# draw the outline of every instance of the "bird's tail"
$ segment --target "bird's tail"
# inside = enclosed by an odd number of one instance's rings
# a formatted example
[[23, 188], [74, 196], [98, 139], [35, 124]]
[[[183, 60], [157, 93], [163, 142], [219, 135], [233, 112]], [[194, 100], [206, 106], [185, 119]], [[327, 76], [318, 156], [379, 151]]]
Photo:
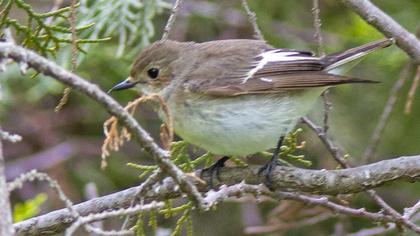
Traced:
[[327, 55], [320, 59], [324, 61], [325, 69], [326, 71], [334, 69], [351, 61], [355, 60], [364, 56], [378, 49], [384, 48], [391, 45], [396, 41], [392, 38], [386, 39], [376, 41], [357, 47], [341, 52]]

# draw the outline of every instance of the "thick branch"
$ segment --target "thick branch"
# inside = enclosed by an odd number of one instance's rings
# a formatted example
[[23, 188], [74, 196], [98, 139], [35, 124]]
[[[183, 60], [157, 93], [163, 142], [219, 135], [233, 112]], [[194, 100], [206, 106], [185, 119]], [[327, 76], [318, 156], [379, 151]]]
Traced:
[[[344, 193], [355, 193], [374, 188], [387, 183], [399, 180], [406, 181], [420, 181], [420, 155], [418, 156], [402, 157], [353, 168], [337, 170], [312, 170], [280, 166], [277, 166], [274, 171], [273, 188], [279, 191], [292, 191], [322, 194], [329, 194], [334, 195]], [[15, 224], [15, 228], [20, 235], [46, 235], [62, 231], [75, 220], [66, 209], [62, 209]], [[87, 201], [74, 206], [75, 209], [83, 216], [93, 213], [99, 213], [110, 209], [125, 208], [129, 207], [133, 198], [135, 197], [139, 187], [135, 187], [126, 190]], [[253, 184], [263, 183], [265, 181], [264, 177], [257, 174], [259, 166], [242, 168], [223, 168], [220, 173], [221, 183], [229, 185], [239, 183], [244, 180], [248, 183]], [[160, 186], [149, 191], [144, 196], [144, 200], [160, 200], [179, 197], [180, 193], [173, 180], [169, 178], [163, 180]], [[208, 191], [207, 185], [193, 175], [188, 175], [189, 179], [196, 184], [197, 188], [203, 192]], [[203, 179], [208, 182], [210, 176], [203, 176]], [[196, 175], [200, 174], [198, 170]]]
[[414, 60], [418, 63], [420, 63], [420, 42], [415, 35], [409, 32], [397, 22], [368, 0], [342, 0], [343, 2], [359, 15], [367, 22], [373, 26], [381, 32], [386, 36], [390, 38], [392, 37], [396, 40], [396, 44], [410, 56]]

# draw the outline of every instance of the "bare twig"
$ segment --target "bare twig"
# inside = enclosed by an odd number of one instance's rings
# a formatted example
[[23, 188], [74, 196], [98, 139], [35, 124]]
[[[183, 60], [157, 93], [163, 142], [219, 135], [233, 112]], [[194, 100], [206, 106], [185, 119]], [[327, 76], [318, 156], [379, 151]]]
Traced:
[[[135, 214], [141, 212], [145, 212], [156, 209], [160, 209], [164, 207], [165, 204], [162, 202], [151, 202], [153, 203], [142, 205], [138, 205], [130, 207], [125, 209], [125, 208], [109, 211], [104, 212], [95, 214], [91, 214], [83, 217], [79, 217], [66, 231], [65, 235], [70, 236], [82, 225], [92, 222], [105, 219], [112, 217], [126, 215], [130, 215]], [[114, 230], [113, 234], [117, 233]]]
[[118, 118], [123, 125], [133, 134], [135, 140], [147, 151], [151, 154], [157, 163], [163, 170], [176, 180], [180, 187], [196, 205], [205, 210], [206, 206], [200, 194], [192, 183], [188, 181], [183, 172], [169, 160], [169, 153], [158, 146], [153, 139], [123, 107], [103, 91], [93, 84], [72, 73], [67, 71], [53, 62], [27, 49], [7, 43], [0, 43], [0, 58], [10, 58], [18, 62], [25, 62], [32, 68], [63, 83], [75, 88], [82, 92], [100, 104], [112, 115]]
[[264, 234], [293, 229], [295, 229], [319, 223], [337, 216], [327, 212], [328, 213], [322, 213], [316, 216], [309, 218], [297, 221], [290, 222], [284, 223], [281, 222], [276, 224], [271, 225], [253, 226], [246, 227], [245, 232], [245, 234]]
[[257, 23], [257, 19], [256, 15], [250, 8], [248, 4], [247, 0], [242, 0], [242, 5], [246, 12], [249, 20], [252, 25], [254, 32], [254, 38], [260, 40], [264, 40], [264, 38], [261, 32]]
[[365, 151], [364, 152], [361, 159], [361, 163], [366, 163], [372, 160], [374, 154], [381, 138], [385, 127], [390, 116], [392, 112], [401, 90], [408, 76], [413, 68], [413, 64], [410, 62], [408, 62], [402, 71], [398, 80], [394, 84], [392, 88], [384, 109], [382, 113], [378, 123], [373, 132], [370, 140]]
[[363, 229], [357, 232], [348, 234], [345, 236], [365, 236], [382, 235], [385, 233], [392, 231], [396, 229], [396, 224], [394, 223], [388, 223], [387, 222], [386, 227], [382, 226], [380, 226], [372, 228], [367, 229]]
[[408, 97], [405, 106], [405, 111], [404, 109], [405, 114], [410, 114], [412, 110], [412, 107], [416, 91], [418, 87], [418, 85], [420, 81], [420, 66], [417, 66], [417, 71], [414, 79], [408, 94]]
[[179, 9], [182, 3], [182, 0], [176, 0], [171, 11], [171, 14], [168, 20], [164, 29], [164, 31], [161, 40], [165, 40], [169, 38], [169, 35], [175, 21], [179, 11]]
[[371, 220], [374, 222], [380, 222], [395, 221], [395, 219], [389, 216], [383, 214], [377, 213], [372, 213], [367, 211], [363, 208], [355, 209], [343, 206], [333, 202], [329, 201], [327, 197], [313, 197], [299, 194], [295, 193], [283, 192], [278, 192], [278, 199], [295, 200], [303, 202], [309, 204], [314, 205], [318, 205], [326, 207], [334, 212], [354, 216], [366, 218]]
[[241, 183], [229, 187], [225, 186], [220, 188], [220, 190], [216, 192], [212, 191], [209, 192], [206, 198], [210, 202], [215, 203], [220, 202], [228, 198], [233, 197], [242, 197], [245, 193], [249, 193], [254, 195], [258, 199], [263, 196], [278, 200], [294, 200], [306, 203], [312, 205], [319, 205], [331, 210], [335, 212], [353, 216], [361, 217], [369, 219], [375, 222], [385, 222], [395, 220], [391, 217], [380, 213], [375, 213], [369, 212], [362, 208], [358, 209], [349, 208], [330, 201], [327, 197], [316, 197], [308, 196], [296, 193], [284, 192], [280, 192], [278, 191], [274, 192], [270, 191], [263, 185], [252, 185]]
[[[311, 129], [315, 131], [319, 138], [321, 139], [335, 159], [343, 168], [349, 168], [352, 166], [338, 153], [338, 149], [322, 130], [318, 127], [311, 121], [308, 118], [304, 117], [303, 120]], [[383, 208], [385, 212], [386, 212], [397, 220], [397, 222], [404, 224], [407, 227], [411, 229], [416, 232], [420, 232], [420, 227], [414, 224], [410, 221], [406, 219], [388, 204], [373, 190], [368, 190], [367, 192], [369, 196], [373, 198], [376, 203]]]
[[[137, 202], [141, 202], [144, 200], [144, 196], [146, 192], [147, 191], [157, 182], [161, 179], [161, 174], [162, 174], [160, 169], [158, 169], [149, 176], [139, 187], [132, 200], [131, 199], [130, 207], [134, 207]], [[128, 227], [131, 222], [133, 217], [131, 216], [127, 216], [124, 221], [121, 227], [122, 230], [128, 228]]]
[[323, 103], [323, 133], [327, 133], [329, 129], [329, 115], [332, 108], [332, 102], [330, 101], [328, 96], [330, 89], [328, 88], [321, 95]]
[[420, 227], [416, 225], [408, 219], [405, 218], [394, 209], [388, 204], [373, 190], [368, 190], [368, 195], [370, 195], [375, 201], [377, 203], [384, 209], [384, 211], [394, 218], [398, 224], [402, 224], [408, 228], [419, 234], [420, 234]]
[[[388, 223], [383, 226], [380, 226], [372, 228], [367, 229], [363, 229], [357, 232], [348, 234], [345, 236], [367, 236], [382, 235], [396, 230], [397, 228], [395, 223]], [[420, 219], [420, 217], [419, 215], [415, 215], [417, 216], [413, 219], [411, 219], [415, 222]]]
[[[382, 11], [368, 0], [341, 0], [349, 7], [363, 18], [367, 22], [376, 28], [389, 38], [393, 38], [396, 40], [396, 44], [410, 56], [415, 62], [420, 63], [420, 42], [415, 35], [406, 30], [389, 16]], [[381, 199], [373, 190], [368, 192], [385, 211], [394, 217], [398, 218], [401, 223], [419, 233], [420, 231], [420, 227], [417, 226], [406, 220]]]
[[56, 181], [46, 174], [44, 173], [37, 172], [36, 170], [33, 170], [23, 174], [11, 182], [7, 184], [7, 189], [9, 192], [14, 190], [17, 188], [21, 188], [25, 182], [30, 181], [38, 180], [41, 181], [46, 181], [49, 185], [57, 194], [59, 198], [64, 204], [66, 207], [66, 209], [70, 211], [71, 215], [75, 218], [79, 217], [79, 213], [74, 209], [73, 204], [69, 198], [65, 195], [60, 186]]
[[13, 221], [10, 202], [9, 197], [9, 192], [7, 188], [6, 178], [5, 173], [5, 162], [3, 154], [2, 141], [0, 138], [0, 210], [0, 235], [14, 235], [15, 231], [13, 225]]
[[[313, 18], [313, 23], [315, 30], [314, 38], [315, 38], [318, 48], [318, 53], [317, 53], [319, 57], [325, 56], [325, 49], [322, 35], [321, 31], [322, 21], [321, 23], [320, 13], [319, 0], [313, 0], [313, 6], [312, 10]], [[329, 100], [328, 98], [329, 88], [323, 92], [322, 95], [323, 104], [324, 108], [323, 113], [323, 133], [327, 133], [329, 128], [329, 114], [331, 110], [332, 104]]]
[[405, 208], [404, 211], [404, 218], [409, 219], [413, 218], [419, 211], [420, 213], [420, 199], [415, 205], [409, 208]]
[[344, 153], [341, 148], [335, 145], [332, 140], [328, 138], [327, 134], [323, 131], [323, 129], [319, 127], [312, 121], [307, 117], [302, 117], [302, 121], [307, 124], [309, 128], [310, 128], [317, 134], [320, 139], [324, 144], [333, 157], [341, 166], [345, 168], [349, 168], [350, 167], [347, 162], [344, 158]]
[[368, 0], [341, 0], [349, 7], [367, 22], [373, 26], [382, 33], [389, 38], [393, 38], [396, 40], [396, 44], [409, 55], [412, 59], [418, 63], [420, 63], [420, 42], [415, 35], [409, 32], [397, 22]]
[[322, 57], [323, 56], [325, 55], [325, 49], [323, 39], [321, 32], [321, 28], [322, 24], [320, 17], [320, 11], [319, 4], [319, 0], [313, 0], [313, 6], [312, 10], [313, 16], [314, 18], [313, 23], [315, 30], [314, 39], [315, 37], [318, 48], [318, 55]]
[[[77, 65], [77, 54], [78, 50], [77, 41], [77, 33], [76, 29], [77, 23], [77, 14], [76, 10], [77, 10], [76, 6], [77, 0], [71, 0], [70, 22], [71, 34], [71, 73], [75, 73]], [[63, 94], [58, 105], [55, 108], [55, 112], [59, 112], [68, 101], [70, 94], [72, 90], [71, 87], [66, 87], [63, 92]], [[57, 5], [60, 2], [56, 2]]]

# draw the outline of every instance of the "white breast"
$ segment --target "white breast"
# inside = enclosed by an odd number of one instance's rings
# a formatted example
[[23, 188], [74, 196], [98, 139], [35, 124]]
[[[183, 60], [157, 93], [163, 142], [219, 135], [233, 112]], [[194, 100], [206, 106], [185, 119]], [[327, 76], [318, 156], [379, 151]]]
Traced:
[[174, 119], [174, 124], [175, 132], [185, 140], [218, 155], [236, 155], [243, 156], [266, 150], [275, 146], [280, 136], [284, 136], [293, 129], [300, 117], [307, 113], [323, 90], [321, 87], [304, 91], [295, 91], [269, 95], [249, 95], [219, 98], [215, 101], [212, 97], [194, 95], [187, 98], [185, 105], [176, 105], [171, 101], [169, 105]]

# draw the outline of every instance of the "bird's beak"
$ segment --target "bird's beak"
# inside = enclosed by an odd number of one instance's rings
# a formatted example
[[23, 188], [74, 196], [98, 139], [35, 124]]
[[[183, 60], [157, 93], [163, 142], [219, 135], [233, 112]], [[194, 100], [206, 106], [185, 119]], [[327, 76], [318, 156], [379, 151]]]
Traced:
[[136, 82], [132, 82], [129, 76], [129, 78], [117, 84], [113, 87], [107, 92], [108, 94], [112, 92], [113, 91], [123, 90], [128, 89], [133, 87], [137, 84]]

